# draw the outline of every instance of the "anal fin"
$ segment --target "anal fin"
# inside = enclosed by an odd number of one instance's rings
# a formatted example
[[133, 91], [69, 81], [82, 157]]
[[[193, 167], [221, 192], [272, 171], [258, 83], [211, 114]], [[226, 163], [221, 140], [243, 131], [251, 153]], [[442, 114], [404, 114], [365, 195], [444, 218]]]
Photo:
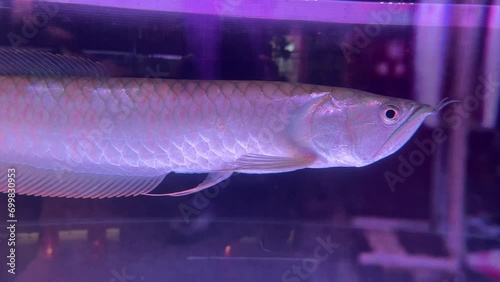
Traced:
[[198, 192], [216, 185], [217, 184], [227, 179], [231, 176], [233, 172], [232, 171], [229, 171], [225, 172], [213, 172], [209, 173], [203, 182], [196, 186], [196, 187], [176, 192], [167, 193], [159, 194], [145, 194], [143, 195], [150, 196], [183, 196]]
[[30, 166], [0, 163], [0, 169], [3, 173], [0, 174], [0, 192], [8, 192], [8, 169], [14, 168], [15, 192], [16, 194], [53, 197], [80, 198], [105, 198], [116, 197], [135, 196], [147, 193], [151, 191], [161, 183], [166, 175], [162, 175], [149, 177], [112, 175], [80, 173], [64, 170], [55, 170], [30, 167]]

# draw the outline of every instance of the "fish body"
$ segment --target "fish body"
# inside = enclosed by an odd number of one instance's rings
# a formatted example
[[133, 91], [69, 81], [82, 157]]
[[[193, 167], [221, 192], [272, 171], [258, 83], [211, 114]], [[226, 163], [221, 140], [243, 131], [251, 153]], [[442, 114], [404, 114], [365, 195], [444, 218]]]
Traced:
[[[5, 166], [20, 166], [25, 171], [26, 187], [25, 194], [54, 196], [87, 197], [105, 197], [143, 194], [153, 189], [167, 173], [209, 173], [207, 180], [189, 193], [207, 188], [228, 177], [234, 172], [251, 173], [274, 173], [300, 169], [348, 166], [356, 167], [368, 165], [397, 151], [414, 133], [428, 114], [432, 113], [433, 107], [408, 100], [381, 96], [357, 90], [295, 83], [255, 81], [206, 81], [139, 78], [22, 76], [0, 76], [0, 162]], [[46, 192], [39, 182], [58, 170], [70, 173], [71, 185], [50, 183], [54, 187], [52, 192]], [[132, 188], [120, 189], [118, 184], [129, 183], [135, 179], [143, 179]], [[86, 193], [85, 185], [100, 185], [103, 181], [110, 184]]]
[[[158, 175], [174, 171], [181, 173], [200, 173], [232, 168], [229, 164], [244, 155], [250, 154], [283, 157], [293, 157], [312, 149], [298, 146], [302, 132], [288, 132], [287, 128], [301, 117], [291, 117], [296, 110], [322, 93], [326, 93], [331, 88], [283, 83], [236, 81], [193, 81], [123, 78], [96, 78], [0, 77], [0, 110], [4, 116], [0, 121], [0, 128], [3, 133], [0, 140], [0, 153], [4, 162], [26, 164], [41, 168], [56, 169], [64, 162], [73, 162], [72, 169], [79, 172], [126, 175]], [[247, 170], [254, 173], [267, 172], [262, 170]], [[337, 165], [345, 165], [340, 158]]]

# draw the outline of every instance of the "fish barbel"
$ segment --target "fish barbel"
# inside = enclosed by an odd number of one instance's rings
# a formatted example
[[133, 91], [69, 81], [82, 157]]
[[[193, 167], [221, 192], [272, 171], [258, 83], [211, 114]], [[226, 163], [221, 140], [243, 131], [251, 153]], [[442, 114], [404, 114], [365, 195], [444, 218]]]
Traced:
[[[182, 173], [208, 173], [206, 180], [195, 188], [165, 195], [178, 196], [188, 194], [210, 187], [230, 177], [233, 172], [248, 173], [271, 173], [291, 171], [304, 168], [357, 167], [368, 165], [397, 151], [416, 131], [427, 115], [434, 112], [437, 108], [407, 100], [381, 96], [357, 90], [295, 83], [255, 81], [209, 81], [132, 78], [41, 76], [31, 67], [28, 73], [0, 76], [0, 171], [15, 168], [17, 193], [44, 196], [99, 198], [148, 194], [171, 172]], [[0, 191], [7, 191], [6, 172], [0, 175]], [[64, 57], [39, 54], [44, 60], [58, 62]], [[7, 58], [26, 55], [9, 51]], [[82, 65], [77, 59], [73, 64]]]

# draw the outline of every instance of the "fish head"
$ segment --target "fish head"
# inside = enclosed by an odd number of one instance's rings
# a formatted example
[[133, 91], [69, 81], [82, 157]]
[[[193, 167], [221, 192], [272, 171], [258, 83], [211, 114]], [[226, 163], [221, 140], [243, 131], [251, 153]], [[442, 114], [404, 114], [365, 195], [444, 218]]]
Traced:
[[[322, 105], [322, 109], [317, 111], [312, 121], [312, 137], [316, 147], [329, 166], [354, 166], [359, 167], [368, 165], [388, 156], [399, 150], [413, 135], [428, 115], [435, 113], [448, 104], [456, 101], [442, 102], [435, 107], [409, 100], [381, 96], [359, 91], [346, 95], [342, 96], [336, 95], [333, 102]], [[330, 110], [324, 110], [328, 104]]]
[[434, 107], [409, 100], [380, 97], [377, 99], [361, 104], [359, 107], [348, 110], [347, 119], [350, 124], [352, 124], [351, 130], [352, 142], [352, 151], [354, 158], [358, 161], [358, 165], [362, 166], [370, 164], [388, 156], [399, 150], [414, 134], [423, 122], [427, 116], [434, 112]]

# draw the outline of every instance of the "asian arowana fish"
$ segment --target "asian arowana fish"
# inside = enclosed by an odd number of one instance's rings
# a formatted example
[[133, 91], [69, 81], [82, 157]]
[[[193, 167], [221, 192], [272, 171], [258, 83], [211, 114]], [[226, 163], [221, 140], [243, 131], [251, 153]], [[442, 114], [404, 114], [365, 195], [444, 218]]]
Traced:
[[163, 195], [178, 196], [188, 194], [210, 187], [230, 177], [233, 172], [248, 173], [276, 173], [308, 168], [347, 167], [361, 167], [377, 161], [395, 152], [407, 142], [428, 115], [437, 111], [447, 103], [434, 107], [407, 100], [375, 95], [358, 90], [282, 82], [248, 81], [203, 81], [105, 77], [102, 65], [83, 59], [36, 52], [2, 50], [0, 57], [0, 191], [7, 192], [8, 168], [15, 168], [16, 193], [45, 196], [98, 198], [149, 194], [169, 172], [184, 173], [208, 173], [207, 179], [195, 188]]

